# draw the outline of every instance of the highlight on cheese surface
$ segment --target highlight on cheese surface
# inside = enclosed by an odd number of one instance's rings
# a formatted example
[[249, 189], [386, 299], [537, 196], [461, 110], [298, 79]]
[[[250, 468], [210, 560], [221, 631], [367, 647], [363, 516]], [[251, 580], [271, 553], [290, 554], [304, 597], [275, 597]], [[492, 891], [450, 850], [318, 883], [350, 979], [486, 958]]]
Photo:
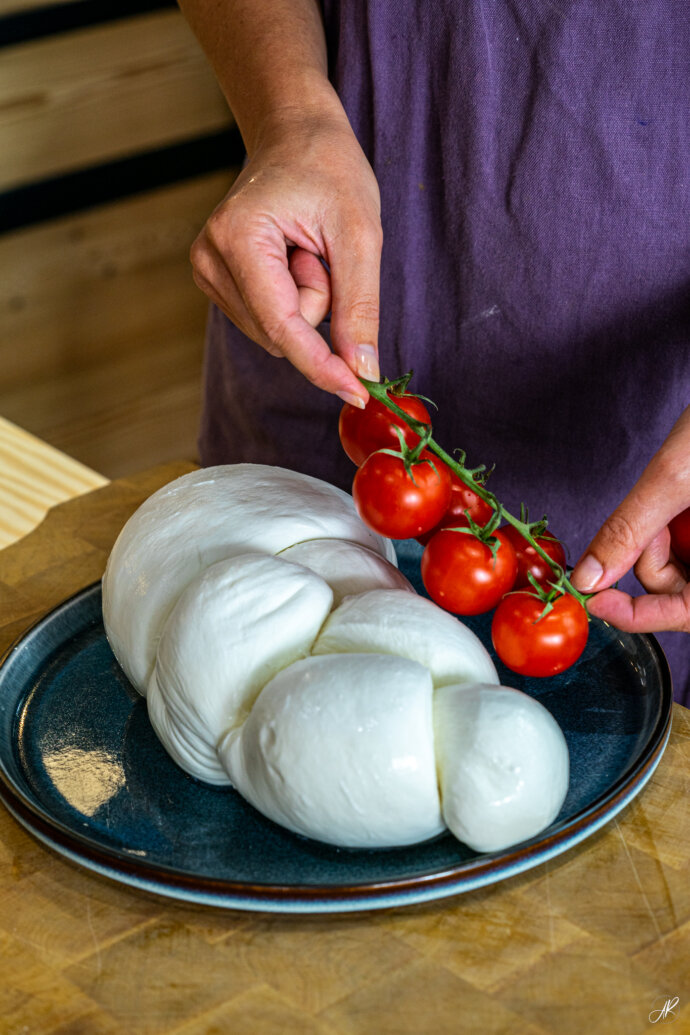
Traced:
[[418, 595], [397, 568], [392, 544], [371, 533], [356, 515], [350, 497], [323, 482], [277, 468], [243, 464], [196, 471], [159, 490], [126, 523], [112, 551], [104, 578], [103, 607], [105, 629], [116, 657], [138, 691], [146, 696], [152, 726], [172, 759], [191, 776], [210, 783], [230, 785], [265, 816], [298, 834], [352, 849], [414, 844], [447, 830], [478, 852], [495, 852], [535, 836], [557, 818], [568, 788], [568, 751], [564, 736], [550, 713], [533, 698], [500, 684], [491, 657], [475, 634], [454, 617]]
[[358, 595], [376, 589], [405, 589], [417, 599], [416, 592], [401, 571], [388, 560], [370, 548], [340, 539], [316, 539], [299, 543], [282, 551], [277, 555], [282, 559], [303, 565], [322, 577], [332, 589], [334, 597], [334, 607], [339, 605], [346, 596]]
[[215, 751], [219, 732], [243, 723], [263, 686], [282, 669], [308, 653], [331, 607], [333, 594], [323, 579], [304, 567], [262, 554], [246, 554], [213, 564], [181, 594], [167, 621], [157, 648], [156, 666], [149, 683], [147, 702], [153, 727], [171, 755], [186, 771], [199, 778], [216, 783], [230, 783]]
[[126, 523], [112, 549], [103, 580], [103, 609], [106, 632], [114, 653], [135, 688], [144, 695], [155, 663], [155, 650], [164, 623], [178, 597], [190, 582], [214, 562], [245, 553], [277, 554], [288, 547], [312, 539], [330, 538], [350, 541], [371, 549], [395, 565], [395, 553], [390, 541], [375, 534], [359, 519], [350, 495], [318, 479], [281, 468], [249, 463], [206, 468], [186, 474], [158, 490], [144, 502]]
[[562, 731], [547, 709], [537, 701], [516, 689], [485, 684], [445, 685], [434, 694], [435, 741], [445, 822], [457, 838], [480, 852], [496, 851], [532, 837], [555, 820], [566, 796], [569, 778], [569, 754]]
[[313, 648], [314, 654], [378, 652], [393, 653], [417, 661], [428, 668], [435, 687], [468, 680], [499, 684], [499, 679], [489, 653], [475, 634], [453, 616], [429, 600], [414, 594], [402, 595], [394, 590], [375, 589], [347, 599], [330, 615]]
[[435, 762], [432, 708], [432, 686], [429, 672], [416, 663], [393, 655], [345, 655], [314, 656], [295, 663], [277, 675], [262, 691], [245, 724], [222, 740], [219, 753], [236, 789], [261, 812], [295, 832], [337, 845], [363, 848], [407, 844], [431, 838], [443, 830]]

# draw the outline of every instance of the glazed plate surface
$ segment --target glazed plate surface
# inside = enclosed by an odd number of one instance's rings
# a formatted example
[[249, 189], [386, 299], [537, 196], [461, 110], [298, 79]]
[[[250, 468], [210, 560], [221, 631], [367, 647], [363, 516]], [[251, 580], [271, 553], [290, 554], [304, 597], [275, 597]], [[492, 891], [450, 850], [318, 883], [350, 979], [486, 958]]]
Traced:
[[[357, 851], [337, 848], [296, 836], [261, 816], [234, 791], [204, 785], [184, 773], [171, 761], [151, 729], [144, 700], [133, 690], [112, 655], [102, 626], [100, 583], [70, 598], [40, 621], [12, 648], [0, 667], [0, 797], [12, 814], [40, 840], [70, 860], [116, 881], [154, 893], [216, 907], [279, 912], [340, 912], [392, 907], [442, 898], [499, 881], [544, 862], [583, 841], [619, 813], [643, 787], [661, 758], [671, 727], [672, 689], [666, 660], [653, 637], [625, 634], [593, 620], [587, 649], [577, 665], [561, 676], [543, 680], [522, 678], [497, 665], [502, 682], [528, 692], [551, 711], [564, 732], [570, 752], [571, 783], [562, 812], [551, 827], [535, 838], [500, 853], [476, 854], [448, 834], [419, 845], [397, 849]], [[422, 548], [408, 542], [397, 545], [400, 567], [420, 592], [419, 563]], [[466, 621], [490, 649], [490, 615]]]

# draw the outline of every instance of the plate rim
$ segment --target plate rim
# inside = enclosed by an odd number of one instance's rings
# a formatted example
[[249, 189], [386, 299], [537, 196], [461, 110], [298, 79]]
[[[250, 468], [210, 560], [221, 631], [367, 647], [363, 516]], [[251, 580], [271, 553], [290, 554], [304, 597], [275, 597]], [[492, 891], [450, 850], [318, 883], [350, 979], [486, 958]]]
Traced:
[[[534, 867], [570, 849], [613, 819], [644, 787], [660, 761], [670, 736], [673, 712], [672, 676], [663, 650], [653, 634], [635, 634], [646, 640], [661, 667], [659, 714], [641, 754], [605, 792], [545, 837], [539, 834], [508, 851], [484, 853], [456, 865], [415, 876], [342, 884], [303, 884], [253, 883], [188, 873], [98, 843], [54, 817], [23, 792], [5, 771], [4, 760], [0, 751], [0, 800], [21, 825], [60, 856], [118, 882], [175, 899], [232, 908], [285, 912], [322, 912], [366, 910], [427, 901], [487, 886]], [[18, 635], [0, 658], [0, 670], [60, 612], [101, 591], [103, 581], [99, 578], [56, 604]]]

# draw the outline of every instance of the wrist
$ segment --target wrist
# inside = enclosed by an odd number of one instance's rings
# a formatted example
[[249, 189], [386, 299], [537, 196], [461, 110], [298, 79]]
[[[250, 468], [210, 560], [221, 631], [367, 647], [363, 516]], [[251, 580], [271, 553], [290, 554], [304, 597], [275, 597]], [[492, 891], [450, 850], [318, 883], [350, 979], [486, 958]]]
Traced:
[[326, 77], [320, 74], [311, 75], [303, 73], [298, 80], [291, 81], [289, 89], [281, 90], [280, 98], [270, 99], [263, 107], [262, 113], [252, 120], [250, 125], [240, 126], [247, 152], [250, 157], [259, 149], [276, 142], [294, 140], [298, 137], [328, 130], [351, 129], [347, 116], [333, 87]]

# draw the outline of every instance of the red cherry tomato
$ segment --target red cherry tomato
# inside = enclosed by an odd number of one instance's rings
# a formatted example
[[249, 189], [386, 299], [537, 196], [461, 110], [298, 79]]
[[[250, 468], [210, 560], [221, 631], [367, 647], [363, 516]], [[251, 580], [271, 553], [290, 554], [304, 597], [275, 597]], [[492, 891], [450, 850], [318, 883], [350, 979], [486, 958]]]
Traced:
[[[395, 427], [399, 427], [403, 433], [405, 441], [410, 448], [414, 448], [419, 442], [419, 436], [414, 433], [402, 419], [377, 400], [370, 398], [366, 406], [363, 410], [349, 404], [343, 406], [339, 419], [339, 434], [342, 446], [350, 459], [359, 467], [374, 452], [383, 448], [400, 449], [399, 437], [395, 431]], [[402, 409], [416, 420], [428, 424], [431, 420], [428, 410], [419, 399], [411, 395], [397, 396], [389, 392], [389, 397]]]
[[399, 539], [415, 537], [432, 527], [446, 510], [450, 496], [450, 480], [447, 468], [427, 450], [423, 450], [419, 460], [411, 466], [412, 477], [408, 473], [401, 458], [382, 452], [376, 452], [369, 456], [356, 473], [353, 484], [353, 496], [357, 510], [363, 521], [380, 534]]
[[434, 534], [442, 528], [461, 526], [467, 525], [465, 511], [469, 512], [470, 517], [479, 525], [484, 526], [493, 514], [493, 508], [469, 487], [465, 485], [455, 473], [451, 471], [451, 499], [448, 509], [437, 526], [424, 535], [420, 536], [418, 540], [422, 545], [426, 545]]
[[690, 565], [690, 506], [683, 511], [671, 520], [669, 527], [671, 535], [671, 547], [676, 556], [683, 562]]
[[494, 533], [500, 544], [494, 557], [489, 546], [470, 533], [442, 529], [435, 534], [426, 547], [421, 562], [421, 573], [424, 584], [432, 600], [452, 613], [466, 615], [480, 614], [492, 609], [511, 588], [517, 573], [517, 561], [513, 547], [501, 530]]
[[564, 593], [554, 601], [552, 609], [541, 617], [545, 604], [535, 594], [522, 591], [506, 595], [497, 608], [492, 621], [492, 641], [497, 654], [508, 668], [523, 675], [541, 677], [554, 675], [567, 669], [580, 657], [586, 644], [588, 635], [588, 619], [584, 607], [570, 594]]
[[[513, 525], [507, 525], [502, 530], [511, 542], [516, 552], [518, 563], [518, 574], [515, 582], [514, 589], [529, 588], [530, 584], [527, 573], [531, 573], [538, 583], [545, 586], [556, 578], [554, 571]], [[565, 569], [566, 563], [565, 552], [561, 543], [548, 532], [535, 538], [542, 548], [561, 568]]]

